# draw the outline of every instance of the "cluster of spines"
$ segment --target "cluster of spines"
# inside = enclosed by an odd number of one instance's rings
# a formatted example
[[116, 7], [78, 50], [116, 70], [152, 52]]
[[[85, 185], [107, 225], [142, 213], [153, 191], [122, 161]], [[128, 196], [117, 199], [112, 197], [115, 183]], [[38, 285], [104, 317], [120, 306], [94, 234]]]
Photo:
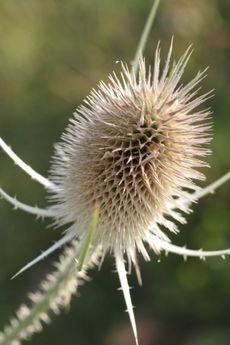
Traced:
[[93, 266], [98, 263], [98, 251], [89, 259], [88, 265], [79, 271], [75, 257], [78, 257], [80, 249], [80, 243], [73, 241], [71, 247], [66, 247], [64, 253], [60, 256], [60, 260], [55, 264], [56, 270], [53, 274], [48, 274], [45, 280], [40, 285], [40, 290], [37, 292], [28, 294], [31, 306], [24, 305], [23, 303], [16, 313], [16, 317], [12, 318], [9, 325], [8, 324], [0, 334], [0, 345], [20, 345], [21, 341], [29, 338], [34, 333], [42, 331], [43, 323], [49, 324], [50, 320], [50, 313], [59, 314], [60, 310], [68, 306], [72, 296], [80, 285], [88, 279], [86, 271]]

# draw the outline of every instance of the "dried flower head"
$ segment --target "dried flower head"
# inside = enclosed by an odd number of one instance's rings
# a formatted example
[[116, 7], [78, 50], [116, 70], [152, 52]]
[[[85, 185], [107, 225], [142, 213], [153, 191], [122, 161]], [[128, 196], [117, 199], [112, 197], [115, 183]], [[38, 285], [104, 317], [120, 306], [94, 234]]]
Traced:
[[[198, 190], [197, 186], [193, 183], [193, 179], [204, 179], [203, 175], [194, 168], [208, 165], [198, 158], [206, 155], [209, 151], [202, 146], [210, 141], [209, 126], [205, 121], [210, 113], [209, 111], [198, 111], [194, 109], [206, 100], [210, 93], [194, 98], [197, 92], [194, 88], [204, 76], [204, 72], [199, 72], [191, 82], [183, 87], [179, 82], [191, 52], [190, 47], [176, 64], [170, 66], [171, 46], [163, 72], [160, 72], [160, 62], [159, 47], [156, 52], [154, 70], [148, 69], [143, 58], [140, 62], [138, 78], [126, 65], [122, 64], [121, 79], [116, 74], [110, 75], [108, 84], [101, 82], [97, 90], [93, 90], [82, 106], [78, 109], [62, 137], [62, 141], [57, 147], [52, 166], [50, 179], [58, 188], [52, 198], [55, 202], [53, 209], [57, 215], [57, 224], [73, 223], [76, 235], [82, 236], [85, 232], [95, 204], [99, 205], [100, 216], [95, 239], [107, 251], [126, 253], [132, 261], [137, 249], [146, 256], [143, 242], [149, 242], [152, 234], [165, 239], [165, 234], [160, 230], [159, 225], [176, 232], [176, 225], [168, 220], [169, 216], [184, 223], [184, 218], [175, 210], [180, 202], [188, 196], [187, 190]], [[183, 211], [188, 211], [188, 204], [184, 204]]]
[[229, 250], [211, 252], [197, 251], [178, 247], [170, 243], [167, 231], [178, 232], [175, 222], [186, 223], [182, 213], [188, 213], [191, 203], [204, 194], [193, 181], [204, 179], [204, 175], [196, 169], [208, 165], [202, 159], [210, 152], [206, 147], [211, 138], [209, 131], [210, 127], [208, 120], [211, 111], [196, 109], [210, 97], [210, 92], [198, 96], [198, 85], [205, 76], [206, 71], [199, 72], [186, 86], [180, 82], [191, 53], [191, 47], [187, 49], [184, 55], [175, 63], [171, 63], [172, 43], [165, 64], [161, 69], [159, 44], [156, 51], [154, 68], [147, 67], [144, 59], [140, 58], [138, 75], [125, 64], [121, 64], [122, 70], [119, 77], [114, 72], [107, 83], [101, 82], [97, 89], [93, 90], [76, 112], [56, 149], [52, 162], [49, 181], [40, 175], [27, 165], [0, 139], [0, 145], [14, 161], [32, 177], [41, 183], [51, 192], [49, 198], [52, 205], [45, 210], [31, 207], [12, 198], [0, 188], [1, 195], [16, 206], [37, 215], [52, 217], [56, 226], [67, 225], [67, 230], [63, 238], [38, 257], [23, 268], [21, 272], [67, 242], [75, 238], [82, 242], [86, 234], [95, 205], [99, 208], [99, 217], [92, 244], [94, 248], [101, 246], [104, 256], [108, 251], [114, 255], [121, 284], [135, 337], [137, 344], [137, 333], [125, 269], [125, 257], [130, 265], [134, 265], [139, 281], [141, 280], [137, 261], [138, 251], [148, 260], [147, 243], [157, 254], [162, 250], [179, 254], [202, 257], [229, 254]]

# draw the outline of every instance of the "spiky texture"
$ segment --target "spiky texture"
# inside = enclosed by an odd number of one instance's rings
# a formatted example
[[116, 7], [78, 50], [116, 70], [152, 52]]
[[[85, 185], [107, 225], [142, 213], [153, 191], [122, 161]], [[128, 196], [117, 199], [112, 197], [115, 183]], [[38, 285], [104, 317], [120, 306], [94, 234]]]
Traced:
[[194, 168], [208, 165], [199, 159], [210, 152], [201, 145], [209, 143], [210, 138], [208, 133], [209, 125], [205, 122], [210, 112], [195, 109], [208, 98], [209, 93], [197, 97], [198, 89], [194, 89], [204, 77], [205, 71], [199, 73], [186, 85], [181, 84], [180, 80], [191, 53], [190, 47], [175, 65], [171, 63], [172, 44], [164, 68], [160, 68], [160, 51], [158, 46], [156, 52], [154, 69], [147, 68], [144, 59], [140, 59], [138, 76], [123, 63], [120, 78], [114, 73], [110, 75], [108, 83], [101, 82], [96, 90], [93, 90], [82, 106], [78, 108], [65, 133], [62, 137], [62, 141], [57, 147], [52, 166], [50, 179], [58, 188], [52, 197], [55, 202], [54, 209], [58, 215], [56, 224], [74, 223], [76, 237], [84, 234], [95, 204], [100, 206], [100, 214], [95, 241], [101, 244], [105, 250], [126, 252], [131, 260], [135, 257], [136, 249], [147, 257], [143, 244], [148, 238], [149, 233], [164, 239], [168, 238], [159, 227], [160, 224], [172, 231], [176, 231], [176, 225], [166, 217], [170, 216], [183, 223], [185, 219], [174, 209], [179, 207], [184, 211], [188, 212], [188, 203], [184, 202], [189, 195], [188, 190], [198, 190], [197, 186], [193, 183], [193, 179], [204, 179], [203, 175]]
[[[205, 71], [199, 73], [185, 86], [180, 81], [191, 53], [190, 47], [176, 63], [171, 64], [172, 44], [164, 68], [160, 67], [160, 54], [159, 45], [156, 51], [154, 68], [147, 68], [144, 59], [140, 59], [138, 76], [123, 63], [119, 78], [114, 72], [107, 83], [101, 82], [98, 86], [78, 109], [62, 137], [62, 141], [56, 147], [56, 152], [52, 160], [51, 175], [49, 180], [40, 175], [14, 153], [10, 147], [0, 138], [0, 146], [16, 164], [50, 191], [51, 206], [45, 209], [30, 206], [16, 200], [0, 189], [0, 195], [15, 207], [39, 216], [53, 218], [56, 225], [68, 225], [67, 233], [57, 242], [34, 260], [21, 269], [20, 273], [76, 237], [79, 241], [81, 265], [83, 265], [85, 255], [91, 256], [98, 245], [102, 250], [102, 260], [108, 250], [113, 253], [136, 344], [138, 344], [137, 331], [127, 277], [126, 264], [126, 256], [130, 266], [134, 264], [139, 281], [141, 281], [136, 254], [138, 250], [148, 260], [145, 242], [157, 253], [164, 251], [186, 256], [204, 257], [230, 255], [230, 249], [215, 251], [191, 250], [171, 244], [165, 230], [178, 231], [174, 221], [185, 222], [182, 212], [189, 212], [190, 203], [213, 191], [230, 178], [230, 173], [202, 190], [194, 184], [194, 180], [205, 178], [197, 169], [208, 165], [200, 159], [209, 153], [205, 146], [210, 140], [208, 119], [210, 111], [196, 109], [210, 96], [209, 92], [198, 97], [198, 85], [205, 76]], [[78, 284], [81, 273], [75, 270], [73, 258], [75, 252], [70, 251], [58, 268], [57, 272], [42, 285], [42, 292], [31, 297], [34, 303], [32, 310], [23, 306], [18, 313], [18, 320], [12, 320], [12, 325], [6, 329], [4, 335], [0, 333], [0, 344], [15, 345], [35, 331], [41, 329], [41, 321], [48, 321], [47, 309], [58, 311], [60, 306], [71, 297]], [[97, 215], [96, 222], [90, 223], [95, 210]], [[93, 223], [95, 232], [88, 231]]]
[[79, 271], [76, 262], [74, 258], [78, 256], [81, 249], [81, 244], [76, 241], [73, 241], [72, 246], [66, 249], [61, 256], [59, 262], [55, 264], [56, 270], [54, 273], [47, 275], [46, 279], [40, 284], [40, 289], [38, 292], [29, 294], [32, 305], [28, 306], [24, 304], [20, 307], [16, 313], [16, 317], [12, 319], [9, 326], [6, 326], [2, 333], [0, 331], [0, 344], [5, 345], [20, 345], [22, 340], [28, 339], [33, 333], [41, 331], [43, 323], [49, 323], [50, 319], [49, 315], [52, 310], [55, 314], [59, 314], [61, 308], [67, 307], [70, 303], [71, 297], [76, 291], [79, 286], [87, 279], [86, 270], [97, 264], [97, 260], [99, 253], [98, 249], [90, 259], [88, 256], [88, 264], [83, 270]]

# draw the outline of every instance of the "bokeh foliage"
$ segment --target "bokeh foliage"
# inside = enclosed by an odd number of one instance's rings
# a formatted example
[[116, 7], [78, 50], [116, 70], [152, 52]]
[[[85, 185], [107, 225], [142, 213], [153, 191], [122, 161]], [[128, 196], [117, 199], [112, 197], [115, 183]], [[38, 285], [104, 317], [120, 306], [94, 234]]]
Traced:
[[[52, 0], [43, 1], [35, 0], [1, 0], [0, 5], [0, 134], [14, 149], [18, 154], [40, 172], [47, 176], [53, 144], [57, 142], [73, 111], [100, 79], [106, 79], [109, 72], [118, 69], [117, 60], [131, 61], [144, 23], [152, 2], [137, 0], [68, 0], [64, 1]], [[230, 337], [229, 323], [230, 258], [223, 260], [215, 258], [203, 262], [192, 258], [186, 262], [172, 255], [158, 258], [152, 254], [152, 263], [145, 263], [141, 260], [144, 287], [138, 288], [134, 275], [130, 277], [137, 321], [142, 345], [228, 345]], [[186, 81], [200, 69], [210, 66], [207, 79], [203, 84], [204, 91], [215, 88], [215, 97], [208, 102], [214, 112], [214, 138], [212, 145], [213, 155], [208, 159], [212, 167], [207, 173], [209, 183], [229, 170], [229, 156], [230, 100], [229, 93], [230, 71], [230, 4], [228, 0], [162, 0], [157, 19], [146, 49], [146, 60], [153, 63], [153, 52], [158, 40], [161, 40], [163, 55], [167, 50], [171, 37], [175, 36], [174, 56], [179, 57], [192, 41], [195, 50], [185, 76]], [[65, 312], [40, 334], [29, 340], [31, 345], [51, 344], [112, 345], [132, 345], [132, 336], [121, 293], [116, 291], [119, 285], [116, 275], [112, 273], [114, 266], [112, 259], [107, 259], [100, 272], [92, 271], [92, 282], [85, 285], [80, 290], [81, 296], [74, 298], [69, 312]], [[26, 293], [34, 289], [47, 271], [51, 269], [55, 255], [11, 282], [10, 276], [60, 236], [60, 231], [47, 228], [49, 222], [35, 221], [33, 217], [19, 211], [15, 212], [4, 201], [0, 201], [1, 228], [0, 233], [0, 326], [4, 325], [20, 303], [25, 300]], [[188, 217], [188, 225], [181, 227], [181, 233], [170, 237], [176, 243], [194, 248], [219, 249], [230, 246], [229, 184], [225, 184], [214, 196], [209, 196], [193, 207], [195, 212]], [[0, 158], [0, 172], [1, 186], [25, 202], [42, 206], [46, 205], [46, 193], [40, 186], [33, 182], [10, 161], [2, 152]]]

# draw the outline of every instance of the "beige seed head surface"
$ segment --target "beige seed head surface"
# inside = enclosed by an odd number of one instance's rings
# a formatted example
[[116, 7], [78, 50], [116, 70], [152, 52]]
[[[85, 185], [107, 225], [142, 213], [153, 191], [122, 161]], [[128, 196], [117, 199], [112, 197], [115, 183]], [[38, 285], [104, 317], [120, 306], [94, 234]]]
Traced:
[[56, 221], [57, 225], [72, 224], [71, 229], [78, 237], [85, 233], [95, 205], [99, 205], [100, 213], [95, 239], [96, 244], [101, 244], [105, 250], [126, 252], [131, 259], [135, 258], [136, 249], [146, 256], [143, 243], [148, 240], [148, 233], [154, 234], [161, 238], [167, 239], [166, 230], [177, 231], [174, 221], [185, 222], [180, 211], [188, 212], [188, 201], [191, 191], [198, 190], [193, 180], [205, 178], [197, 169], [208, 165], [199, 158], [205, 156], [210, 152], [203, 146], [210, 141], [208, 118], [210, 113], [208, 109], [197, 111], [197, 107], [209, 97], [210, 93], [198, 95], [199, 89], [198, 85], [205, 76], [205, 71], [199, 72], [186, 86], [180, 82], [191, 53], [190, 47], [176, 63], [171, 63], [172, 44], [164, 65], [161, 69], [159, 45], [156, 51], [154, 67], [147, 67], [143, 57], [139, 63], [139, 72], [137, 76], [125, 64], [121, 64], [121, 73], [119, 77], [114, 73], [110, 75], [107, 83], [101, 81], [97, 88], [93, 90], [76, 112], [56, 148], [51, 167], [51, 180], [58, 186], [58, 190], [50, 198], [58, 215]]

